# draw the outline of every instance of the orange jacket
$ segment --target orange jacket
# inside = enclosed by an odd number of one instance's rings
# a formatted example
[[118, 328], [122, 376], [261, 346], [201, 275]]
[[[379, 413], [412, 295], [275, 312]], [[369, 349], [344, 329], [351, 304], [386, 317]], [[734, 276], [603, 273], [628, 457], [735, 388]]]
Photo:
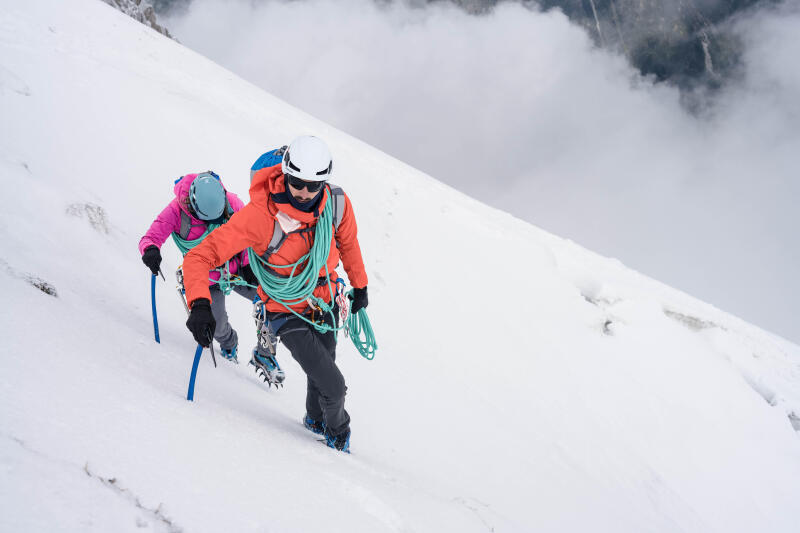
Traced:
[[[273, 234], [276, 217], [279, 211], [301, 223], [300, 228], [309, 228], [316, 224], [318, 216], [315, 212], [309, 213], [298, 210], [288, 203], [277, 203], [272, 195], [284, 193], [289, 194], [286, 190], [280, 164], [259, 170], [255, 173], [250, 187], [250, 202], [232, 216], [228, 222], [210, 234], [185, 256], [183, 264], [184, 280], [187, 301], [190, 305], [199, 298], [211, 299], [208, 284], [208, 272], [224, 263], [226, 259], [251, 246], [258, 255], [265, 253]], [[366, 287], [368, 281], [357, 237], [357, 226], [350, 199], [345, 194], [345, 206], [341, 223], [332, 238], [327, 266], [332, 282], [338, 278], [335, 269], [341, 259], [352, 286], [356, 288]], [[282, 246], [267, 259], [272, 265], [288, 265], [294, 263], [309, 251], [313, 242], [313, 232], [289, 233]], [[269, 298], [259, 285], [258, 294], [266, 304], [266, 310], [273, 312], [287, 311], [285, 307]], [[328, 302], [332, 300], [327, 284], [314, 290], [314, 295]], [[330, 195], [326, 187], [317, 212], [321, 213]], [[308, 307], [305, 301], [291, 307], [297, 312], [304, 313]], [[277, 273], [290, 275], [291, 268], [276, 268]], [[317, 276], [324, 277], [326, 272], [322, 269]]]

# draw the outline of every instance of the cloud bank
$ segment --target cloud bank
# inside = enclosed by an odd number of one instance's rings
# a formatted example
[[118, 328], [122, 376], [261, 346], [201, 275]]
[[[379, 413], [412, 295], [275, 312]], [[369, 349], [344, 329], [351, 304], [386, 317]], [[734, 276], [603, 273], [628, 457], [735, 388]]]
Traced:
[[734, 22], [746, 45], [742, 81], [718, 94], [713, 107], [694, 117], [681, 108], [678, 91], [639, 76], [623, 58], [594, 47], [589, 37], [558, 11], [540, 12], [515, 4], [502, 4], [485, 16], [472, 16], [444, 2], [422, 8], [396, 2], [312, 0], [304, 1], [194, 0], [186, 11], [166, 18], [166, 25], [184, 43], [268, 91], [473, 196], [686, 291], [790, 339], [800, 342], [800, 285], [796, 268], [800, 264], [798, 155], [800, 151], [800, 71], [795, 67], [800, 47], [800, 9], [787, 5], [751, 14]]

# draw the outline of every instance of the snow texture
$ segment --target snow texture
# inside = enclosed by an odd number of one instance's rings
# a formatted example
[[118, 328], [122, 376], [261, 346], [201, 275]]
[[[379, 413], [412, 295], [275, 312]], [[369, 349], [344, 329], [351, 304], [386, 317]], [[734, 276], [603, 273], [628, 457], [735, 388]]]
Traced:
[[[590, 531], [797, 532], [800, 490], [800, 348], [715, 308], [472, 199], [257, 89], [206, 59], [95, 0], [0, 0], [0, 182], [6, 201], [0, 213], [0, 278], [4, 286], [0, 322], [5, 354], [0, 360], [0, 531], [273, 531], [380, 532]], [[138, 239], [171, 196], [174, 177], [213, 168], [238, 195], [246, 197], [250, 165], [260, 154], [302, 133], [322, 135], [333, 148], [337, 181], [352, 197], [370, 281], [370, 315], [380, 347], [374, 362], [364, 361], [346, 339], [339, 345], [338, 360], [348, 382], [348, 409], [353, 419], [352, 456], [331, 451], [302, 427], [305, 376], [282, 346], [277, 354], [288, 375], [284, 390], [267, 390], [247, 366], [201, 360], [194, 403], [184, 400], [194, 348], [171, 277], [157, 286], [161, 344], [154, 343], [149, 298], [150, 275], [136, 251]], [[227, 307], [245, 353], [255, 334], [248, 302], [232, 296]], [[168, 275], [181, 263], [176, 249], [166, 243], [162, 268]], [[29, 281], [34, 277], [57, 289], [57, 298]]]

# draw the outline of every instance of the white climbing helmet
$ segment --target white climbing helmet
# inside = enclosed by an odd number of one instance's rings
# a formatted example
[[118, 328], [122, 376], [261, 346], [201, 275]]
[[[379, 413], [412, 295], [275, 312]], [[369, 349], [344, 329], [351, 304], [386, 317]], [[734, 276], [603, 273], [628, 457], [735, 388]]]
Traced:
[[332, 173], [332, 160], [330, 151], [326, 143], [318, 137], [305, 135], [298, 137], [290, 143], [284, 154], [282, 162], [282, 171], [284, 175], [290, 175], [306, 181], [327, 181]]

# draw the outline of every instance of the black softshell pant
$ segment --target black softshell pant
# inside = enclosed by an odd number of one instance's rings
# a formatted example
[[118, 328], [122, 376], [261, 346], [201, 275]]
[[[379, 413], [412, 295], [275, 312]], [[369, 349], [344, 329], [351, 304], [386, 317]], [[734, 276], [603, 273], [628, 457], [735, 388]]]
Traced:
[[[344, 407], [346, 388], [344, 377], [335, 362], [336, 337], [334, 332], [320, 333], [313, 326], [293, 316], [278, 331], [281, 342], [286, 346], [307, 375], [306, 413], [313, 419], [324, 421], [329, 434], [336, 436], [346, 432], [349, 428], [350, 418]], [[325, 321], [328, 326], [338, 322], [338, 309], [334, 309], [334, 318], [327, 314]]]
[[[221, 348], [225, 350], [231, 350], [238, 345], [238, 335], [236, 331], [230, 324], [226, 308], [226, 296], [218, 286], [216, 285], [210, 287], [211, 303], [211, 310], [216, 322], [216, 327], [214, 333], [214, 337], [219, 343]], [[241, 296], [248, 299], [251, 303], [257, 295], [256, 288], [241, 286], [235, 286], [233, 290]]]

